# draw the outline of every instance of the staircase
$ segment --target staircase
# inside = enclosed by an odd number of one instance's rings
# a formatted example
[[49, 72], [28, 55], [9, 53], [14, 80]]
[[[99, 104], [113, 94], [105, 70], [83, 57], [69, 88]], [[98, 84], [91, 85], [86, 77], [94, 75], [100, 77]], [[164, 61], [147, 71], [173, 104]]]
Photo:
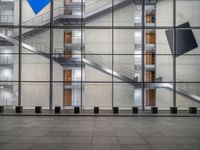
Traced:
[[[180, 83], [176, 84], [176, 92], [181, 95], [185, 97], [189, 98], [197, 102], [200, 102], [200, 90], [196, 89], [192, 87], [187, 83], [184, 83], [184, 81], [179, 79], [176, 79], [176, 81]], [[152, 87], [149, 88], [165, 88], [173, 92], [173, 87], [174, 87], [172, 83], [164, 83], [160, 84], [158, 83], [154, 83], [158, 85], [156, 85]], [[160, 77], [156, 78], [160, 80], [157, 82], [164, 82], [162, 81], [163, 77], [158, 75]], [[168, 80], [166, 81], [170, 81], [170, 79], [166, 79], [166, 78], [165, 76], [165, 81]], [[181, 82], [181, 86], [180, 84]], [[185, 86], [182, 86], [183, 85]]]
[[[94, 68], [107, 74], [112, 75], [116, 78], [125, 82], [126, 82], [137, 85], [138, 79], [134, 77], [134, 71], [122, 65], [112, 66], [109, 60], [102, 56], [96, 55], [95, 55], [90, 52], [90, 55], [85, 55], [83, 59], [82, 58], [83, 63], [88, 65]], [[114, 68], [114, 70], [111, 69]]]
[[[134, 78], [134, 72], [123, 66], [119, 66], [121, 71], [121, 73], [118, 73], [114, 71], [111, 70], [112, 66], [106, 66], [100, 63], [103, 62], [102, 58], [97, 56], [91, 55], [94, 57], [89, 56], [85, 56], [82, 60], [83, 63], [88, 65], [92, 67], [110, 75], [112, 75], [117, 78], [126, 82], [130, 82], [133, 83], [137, 82], [137, 78]], [[46, 45], [45, 44], [30, 37], [26, 36], [26, 43], [22, 43], [22, 47], [31, 52], [36, 53], [39, 55], [41, 55], [47, 58], [50, 58], [49, 50], [50, 48]], [[78, 58], [66, 59], [63, 54], [53, 53], [53, 57], [54, 61], [63, 66], [64, 68], [66, 63], [69, 67], [74, 67], [74, 65], [81, 65], [81, 58]], [[0, 37], [5, 39], [7, 41], [15, 45], [19, 45], [19, 41], [6, 35], [2, 33], [0, 33]]]
[[[108, 65], [105, 64], [102, 57], [91, 55], [87, 56], [86, 56], [82, 59], [82, 63], [90, 66], [94, 68], [107, 74], [112, 75], [116, 78], [132, 85], [137, 88], [142, 88], [142, 84], [137, 81], [137, 78], [134, 78], [134, 72], [124, 66], [119, 66], [119, 70], [118, 71], [112, 70], [112, 66]], [[43, 56], [47, 58], [50, 58], [49, 49], [49, 47], [42, 43], [36, 40], [35, 39], [35, 44], [36, 48], [28, 44], [22, 43], [22, 47], [31, 52], [36, 53]], [[197, 91], [188, 87], [187, 89], [184, 89], [177, 85], [176, 90], [177, 93], [194, 101], [200, 103], [200, 91]], [[169, 83], [162, 83], [162, 81], [160, 81], [156, 83], [145, 83], [145, 88], [152, 89], [164, 88], [169, 90], [173, 92], [173, 85]], [[54, 61], [63, 66], [65, 62], [63, 61], [69, 61], [61, 54], [59, 55], [57, 54], [53, 56], [54, 60]], [[0, 33], [0, 37], [5, 39], [7, 41], [15, 45], [19, 45], [19, 41], [6, 35], [2, 33]], [[78, 59], [74, 60], [74, 63], [80, 63], [81, 65], [81, 59]], [[33, 38], [31, 41], [34, 42]], [[118, 72], [120, 69], [120, 73]]]
[[[66, 15], [64, 11], [69, 9], [67, 6], [67, 5], [64, 7], [59, 7], [53, 10], [53, 14], [54, 24], [62, 23], [62, 24], [66, 25], [81, 26], [81, 24], [85, 24], [90, 22], [109, 13], [111, 13], [112, 9], [114, 9], [116, 10], [124, 7], [131, 3], [133, 3], [133, 0], [115, 0], [113, 6], [112, 4], [112, 0], [110, 0], [103, 6], [97, 9], [93, 9], [87, 12], [85, 12], [84, 16], [78, 15]], [[38, 16], [37, 16], [33, 18], [22, 23], [22, 26], [36, 26], [40, 27], [44, 26], [50, 26], [50, 17], [51, 13], [50, 11]], [[38, 28], [34, 27], [36, 28], [22, 28], [22, 35], [26, 34], [27, 35], [33, 35], [45, 30], [45, 28]], [[86, 7], [90, 7], [99, 3], [105, 0], [99, 0], [89, 5], [85, 6], [85, 3], [82, 4]], [[18, 38], [19, 35], [18, 30], [11, 36], [14, 38]], [[72, 2], [71, 4], [70, 2], [70, 7], [76, 6], [77, 4], [77, 2]], [[78, 1], [78, 5], [81, 9], [81, 6]]]

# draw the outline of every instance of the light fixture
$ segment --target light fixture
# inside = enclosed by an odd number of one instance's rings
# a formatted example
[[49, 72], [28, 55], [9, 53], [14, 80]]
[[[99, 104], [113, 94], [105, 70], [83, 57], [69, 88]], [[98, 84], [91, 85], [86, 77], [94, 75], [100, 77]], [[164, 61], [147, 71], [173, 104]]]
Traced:
[[3, 89], [4, 87], [5, 86], [0, 86], [0, 89]]

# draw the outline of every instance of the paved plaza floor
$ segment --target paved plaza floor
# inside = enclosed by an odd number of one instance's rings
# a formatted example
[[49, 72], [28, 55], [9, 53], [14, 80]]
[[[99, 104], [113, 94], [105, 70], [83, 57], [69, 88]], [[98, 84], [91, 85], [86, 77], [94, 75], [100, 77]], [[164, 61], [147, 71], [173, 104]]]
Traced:
[[0, 150], [200, 150], [200, 117], [123, 117], [87, 116], [0, 116]]

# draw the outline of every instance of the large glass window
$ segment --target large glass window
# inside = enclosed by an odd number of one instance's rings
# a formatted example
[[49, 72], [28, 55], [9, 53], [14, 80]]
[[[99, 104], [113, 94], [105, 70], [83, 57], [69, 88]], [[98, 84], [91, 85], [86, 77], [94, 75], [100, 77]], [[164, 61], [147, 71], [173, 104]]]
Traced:
[[142, 110], [147, 110], [153, 106], [157, 106], [161, 109], [168, 109], [172, 106], [177, 106], [184, 109], [193, 106], [200, 106], [200, 97], [199, 58], [200, 28], [199, 19], [200, 1], [194, 0], [136, 0], [132, 1], [120, 0], [53, 0], [36, 12], [27, 0], [0, 0], [0, 105], [9, 106], [13, 107], [17, 105], [21, 105], [28, 109], [32, 109], [36, 106], [42, 106], [46, 109], [51, 109], [55, 106], [60, 106], [64, 109], [71, 109], [75, 106], [79, 106], [83, 109], [91, 109], [95, 106], [99, 106], [102, 109], [111, 109], [115, 106], [125, 110], [131, 110], [132, 106], [138, 106]]

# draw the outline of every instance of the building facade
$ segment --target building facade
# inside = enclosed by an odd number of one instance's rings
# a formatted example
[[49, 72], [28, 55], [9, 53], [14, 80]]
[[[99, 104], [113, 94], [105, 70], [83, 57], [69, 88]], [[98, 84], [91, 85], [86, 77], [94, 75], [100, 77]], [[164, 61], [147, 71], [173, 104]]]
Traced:
[[[172, 106], [176, 106], [183, 109], [193, 106], [200, 107], [200, 49], [198, 46], [200, 42], [200, 1], [196, 0], [53, 0], [36, 15], [27, 0], [0, 0], [0, 105], [11, 108], [15, 106], [20, 105], [27, 109], [31, 109], [37, 106], [41, 106], [46, 109], [51, 109], [55, 106], [60, 106], [64, 109], [70, 109], [75, 106], [79, 106], [83, 109], [92, 109], [95, 105], [103, 109], [111, 109], [115, 106], [125, 110], [131, 109], [132, 106], [137, 106], [143, 110], [147, 110], [152, 106], [157, 106], [161, 109], [168, 109]], [[187, 39], [187, 31], [195, 37]], [[177, 51], [186, 49], [185, 53], [178, 54]], [[167, 30], [171, 33], [172, 37], [167, 37]], [[193, 47], [183, 47], [184, 43]], [[190, 26], [182, 26], [187, 22]], [[198, 45], [194, 47], [194, 42]]]

